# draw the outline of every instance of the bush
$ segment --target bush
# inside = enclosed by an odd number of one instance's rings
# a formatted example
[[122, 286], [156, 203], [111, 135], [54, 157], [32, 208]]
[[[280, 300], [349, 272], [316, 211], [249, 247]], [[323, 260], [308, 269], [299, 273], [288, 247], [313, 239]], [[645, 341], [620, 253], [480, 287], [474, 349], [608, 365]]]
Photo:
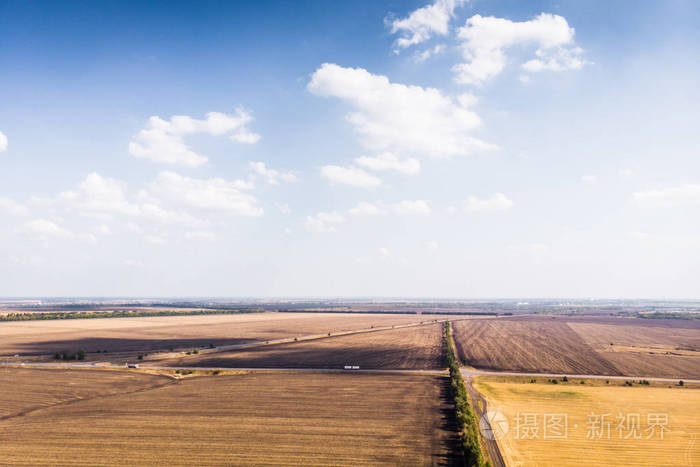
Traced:
[[86, 355], [86, 353], [83, 349], [79, 349], [77, 353], [77, 360], [84, 360]]
[[565, 375], [562, 379], [563, 382], [568, 382], [568, 377], [566, 376]]

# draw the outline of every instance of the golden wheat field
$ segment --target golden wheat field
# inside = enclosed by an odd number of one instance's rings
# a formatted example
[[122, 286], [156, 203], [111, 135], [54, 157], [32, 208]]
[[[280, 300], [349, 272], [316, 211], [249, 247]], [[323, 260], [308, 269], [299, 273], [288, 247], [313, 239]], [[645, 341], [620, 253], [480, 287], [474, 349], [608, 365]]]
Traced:
[[[507, 433], [498, 443], [506, 464], [514, 466], [574, 466], [578, 465], [645, 466], [700, 466], [700, 419], [697, 409], [700, 405], [700, 386], [655, 383], [648, 385], [633, 384], [630, 388], [621, 381], [587, 381], [582, 385], [579, 380], [554, 384], [547, 382], [547, 378], [538, 378], [536, 383], [530, 383], [528, 378], [489, 377], [476, 377], [474, 385], [487, 399], [490, 411], [503, 413], [507, 423]], [[496, 416], [498, 426], [505, 427], [500, 416]]]
[[[28, 394], [26, 405], [15, 401], [0, 420], [0, 463], [18, 465], [403, 465], [438, 465], [450, 461], [451, 444], [450, 423], [446, 415], [449, 404], [445, 399], [447, 379], [439, 376], [355, 374], [263, 373], [193, 377], [177, 379], [166, 376], [134, 374], [127, 371], [8, 369], [2, 375]], [[1, 385], [0, 399], [6, 400], [13, 390], [10, 384]], [[70, 383], [76, 388], [73, 392], [64, 390]], [[104, 374], [105, 380], [98, 380], [95, 374]], [[115, 390], [105, 389], [105, 384], [115, 386]]]

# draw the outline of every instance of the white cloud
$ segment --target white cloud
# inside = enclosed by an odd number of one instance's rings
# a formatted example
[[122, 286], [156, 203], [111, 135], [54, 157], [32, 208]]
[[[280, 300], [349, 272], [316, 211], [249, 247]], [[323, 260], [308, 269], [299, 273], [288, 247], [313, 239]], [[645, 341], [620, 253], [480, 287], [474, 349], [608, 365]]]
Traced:
[[136, 233], [142, 233], [143, 231], [141, 227], [137, 224], [132, 222], [126, 222], [125, 227], [128, 231]]
[[423, 62], [432, 56], [444, 53], [447, 47], [443, 44], [439, 44], [431, 48], [427, 49], [414, 55], [413, 60], [417, 63]]
[[275, 203], [276, 206], [282, 214], [286, 215], [291, 213], [291, 209], [288, 203]]
[[417, 174], [420, 170], [420, 162], [414, 158], [399, 159], [395, 154], [386, 152], [378, 155], [376, 157], [362, 156], [355, 159], [356, 164], [375, 171], [393, 170], [405, 174]]
[[501, 18], [474, 15], [466, 21], [466, 25], [459, 29], [458, 35], [462, 42], [463, 55], [466, 61], [453, 67], [458, 82], [465, 84], [481, 84], [501, 73], [507, 64], [506, 49], [520, 45], [536, 45], [535, 58], [525, 62], [522, 67], [525, 71], [534, 72], [546, 70], [561, 71], [580, 68], [588, 62], [581, 58], [583, 51], [580, 47], [571, 47], [574, 41], [574, 30], [562, 16], [544, 13], [529, 21], [515, 22]]
[[9, 198], [0, 197], [0, 211], [13, 215], [17, 215], [19, 216], [23, 215], [27, 215], [29, 212], [28, 208], [22, 204], [15, 201]]
[[685, 184], [679, 186], [633, 193], [633, 199], [639, 203], [651, 206], [664, 207], [672, 207], [684, 205], [689, 205], [700, 204], [700, 185], [694, 184]]
[[110, 235], [112, 232], [109, 226], [105, 224], [100, 224], [93, 229], [94, 233], [101, 235]]
[[379, 206], [379, 205], [363, 201], [358, 203], [355, 207], [348, 210], [349, 214], [356, 216], [368, 216], [385, 215], [389, 212], [384, 208]]
[[498, 211], [509, 210], [514, 204], [512, 200], [511, 200], [502, 193], [496, 193], [490, 197], [481, 199], [474, 196], [469, 196], [466, 201], [466, 211], [471, 212]]
[[346, 222], [346, 218], [336, 211], [329, 212], [320, 212], [313, 216], [307, 216], [305, 225], [308, 230], [318, 232], [335, 232], [337, 229], [337, 225], [341, 224]]
[[362, 68], [344, 68], [327, 62], [314, 72], [308, 86], [309, 91], [322, 97], [337, 97], [349, 103], [357, 110], [346, 115], [347, 121], [352, 125], [366, 148], [378, 152], [387, 151], [403, 155], [425, 155], [435, 157], [448, 157], [466, 155], [478, 149], [494, 149], [495, 147], [473, 137], [469, 134], [480, 125], [480, 120], [476, 113], [460, 105], [458, 101], [442, 94], [438, 89], [392, 83], [385, 76], [372, 74]]
[[265, 177], [268, 183], [276, 185], [281, 181], [284, 182], [296, 182], [297, 178], [295, 174], [291, 172], [281, 172], [268, 168], [265, 163], [261, 162], [250, 162], [249, 167], [257, 174]]
[[25, 224], [25, 230], [26, 232], [42, 236], [61, 237], [65, 238], [73, 236], [72, 232], [60, 226], [54, 222], [44, 219], [36, 219]]
[[128, 202], [124, 190], [124, 184], [116, 179], [106, 178], [94, 172], [88, 175], [85, 179], [78, 184], [76, 189], [62, 192], [58, 198], [64, 202], [81, 210], [86, 211], [115, 214], [136, 215], [140, 213], [139, 205]]
[[35, 235], [41, 238], [46, 239], [50, 237], [57, 238], [76, 240], [91, 244], [97, 244], [97, 238], [92, 234], [77, 234], [57, 224], [56, 222], [45, 219], [36, 219], [25, 224], [23, 231], [30, 234]]
[[208, 112], [205, 120], [199, 120], [186, 116], [174, 116], [168, 121], [164, 120], [157, 116], [150, 117], [147, 127], [136, 134], [135, 141], [129, 142], [129, 152], [136, 157], [145, 158], [158, 163], [176, 164], [188, 167], [199, 167], [208, 160], [205, 156], [195, 153], [185, 144], [183, 137], [187, 135], [201, 133], [212, 135], [219, 135], [230, 134], [230, 139], [245, 144], [254, 144], [260, 139], [259, 135], [250, 131], [247, 126], [252, 121], [253, 117], [242, 108], [238, 108], [233, 116], [217, 112]]
[[411, 215], [418, 214], [423, 215], [431, 213], [431, 209], [427, 201], [423, 200], [405, 200], [397, 203], [391, 206], [392, 210], [396, 213], [400, 215]]
[[264, 210], [258, 206], [257, 199], [252, 195], [241, 191], [252, 188], [248, 182], [238, 180], [232, 182], [219, 178], [199, 179], [183, 176], [173, 172], [166, 171], [160, 173], [156, 179], [148, 185], [148, 194], [156, 197], [165, 203], [169, 203], [178, 207], [211, 212], [219, 212], [245, 216], [261, 216]]
[[360, 202], [354, 207], [348, 210], [348, 214], [355, 216], [372, 216], [393, 214], [400, 215], [425, 215], [431, 213], [431, 209], [427, 201], [423, 200], [404, 200], [399, 202], [391, 204], [387, 204], [380, 202], [376, 203], [364, 202]]
[[194, 240], [213, 241], [216, 239], [216, 235], [214, 233], [207, 231], [189, 231], [184, 234], [184, 238], [188, 240]]
[[320, 173], [322, 177], [327, 179], [330, 183], [337, 184], [344, 184], [364, 188], [369, 188], [381, 185], [381, 179], [359, 168], [353, 167], [346, 167], [334, 165], [327, 165], [322, 167]]
[[598, 179], [599, 178], [595, 175], [585, 175], [581, 177], [581, 181], [585, 183], [593, 184], [597, 183]]
[[0, 152], [6, 151], [8, 146], [8, 140], [5, 134], [0, 131]]
[[139, 260], [132, 259], [128, 259], [124, 261], [124, 265], [132, 268], [139, 269], [144, 268], [145, 266], [143, 262]]
[[164, 243], [164, 241], [161, 236], [153, 235], [146, 235], [145, 237], [144, 235], [144, 240], [149, 243], [155, 245], [159, 245]]
[[427, 242], [426, 243], [426, 248], [430, 251], [432, 252], [437, 250], [439, 247], [438, 243], [434, 241], [429, 241]]
[[390, 24], [392, 33], [402, 32], [402, 36], [396, 42], [397, 48], [404, 48], [421, 43], [429, 39], [434, 35], [446, 35], [449, 30], [449, 21], [454, 15], [454, 9], [458, 6], [464, 4], [468, 0], [437, 0], [432, 4], [415, 10], [406, 18], [393, 20]]
[[380, 247], [382, 248], [379, 248], [380, 256], [384, 258], [386, 258], [390, 256], [390, 253], [388, 249], [384, 247]]

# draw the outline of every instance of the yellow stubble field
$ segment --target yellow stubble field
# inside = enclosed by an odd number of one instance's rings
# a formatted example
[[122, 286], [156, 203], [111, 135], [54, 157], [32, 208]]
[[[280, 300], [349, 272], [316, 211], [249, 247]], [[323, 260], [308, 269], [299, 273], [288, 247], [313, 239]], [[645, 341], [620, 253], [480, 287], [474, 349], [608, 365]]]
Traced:
[[[630, 387], [623, 381], [586, 380], [582, 386], [579, 379], [551, 384], [547, 378], [537, 378], [534, 384], [527, 378], [489, 377], [475, 377], [474, 385], [486, 398], [490, 412], [503, 414], [507, 423], [507, 433], [497, 442], [507, 464], [515, 466], [588, 465], [699, 466], [700, 459], [700, 385], [653, 383], [649, 385], [634, 384]], [[501, 416], [494, 415], [500, 428], [506, 426]]]

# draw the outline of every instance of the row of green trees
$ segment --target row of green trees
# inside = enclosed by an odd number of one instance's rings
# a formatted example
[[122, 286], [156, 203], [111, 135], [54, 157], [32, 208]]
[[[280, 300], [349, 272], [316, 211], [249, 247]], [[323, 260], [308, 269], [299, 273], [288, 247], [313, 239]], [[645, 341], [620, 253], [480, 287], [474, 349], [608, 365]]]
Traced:
[[444, 339], [445, 357], [450, 373], [451, 394], [455, 405], [461, 448], [463, 452], [465, 465], [471, 467], [479, 467], [491, 465], [484, 459], [479, 441], [477, 418], [469, 403], [467, 387], [460, 371], [460, 364], [456, 356], [455, 346], [452, 336], [450, 322], [444, 322]]
[[134, 310], [85, 311], [47, 312], [9, 313], [4, 315], [0, 315], [0, 321], [20, 321], [43, 320], [80, 319], [105, 318], [138, 317], [179, 316], [194, 315], [211, 315], [230, 314], [253, 313], [263, 312], [265, 310], [259, 309], [215, 309], [179, 310], [166, 310], [136, 309]]

